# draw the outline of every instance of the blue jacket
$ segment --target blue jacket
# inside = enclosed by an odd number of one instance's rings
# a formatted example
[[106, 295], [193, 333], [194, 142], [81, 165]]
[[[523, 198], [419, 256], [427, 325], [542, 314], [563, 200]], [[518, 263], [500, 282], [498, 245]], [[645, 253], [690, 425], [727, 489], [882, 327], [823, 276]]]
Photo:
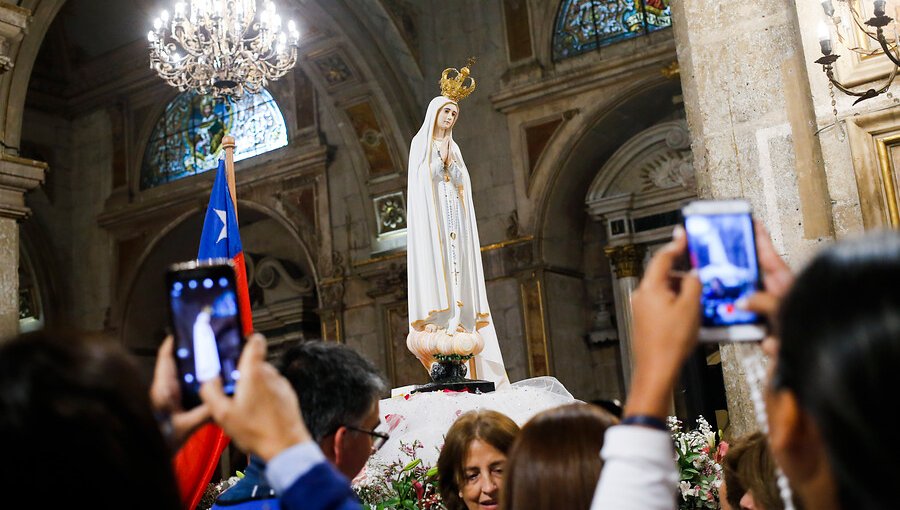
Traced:
[[252, 457], [244, 477], [237, 484], [220, 495], [211, 510], [361, 510], [362, 508], [350, 486], [349, 481], [328, 462], [322, 462], [316, 465], [292, 484], [279, 499], [265, 478], [265, 464], [258, 458]]
[[349, 481], [327, 462], [318, 464], [294, 483], [281, 497], [281, 509], [286, 510], [361, 510], [362, 507], [351, 487]]
[[280, 506], [277, 497], [265, 477], [265, 464], [261, 459], [251, 456], [249, 465], [245, 471], [245, 476], [233, 486], [220, 495], [210, 510], [279, 510]]

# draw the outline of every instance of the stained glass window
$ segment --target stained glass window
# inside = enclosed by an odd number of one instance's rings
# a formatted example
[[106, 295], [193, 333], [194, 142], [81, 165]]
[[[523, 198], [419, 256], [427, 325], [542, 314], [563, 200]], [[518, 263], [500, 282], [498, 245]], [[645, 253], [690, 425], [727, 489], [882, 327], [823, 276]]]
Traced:
[[639, 36], [657, 30], [669, 27], [671, 23], [669, 0], [563, 0], [560, 5], [554, 30], [553, 43], [553, 58], [557, 61], [593, 50], [622, 40]]
[[263, 89], [259, 93], [245, 95], [239, 100], [228, 98], [218, 100], [191, 92], [182, 93], [171, 102], [155, 126], [145, 152], [141, 173], [140, 188], [145, 189], [216, 168], [218, 159], [222, 151], [221, 143], [225, 135], [232, 135], [236, 141], [235, 161], [249, 158], [287, 145], [287, 130], [280, 110], [269, 92]]

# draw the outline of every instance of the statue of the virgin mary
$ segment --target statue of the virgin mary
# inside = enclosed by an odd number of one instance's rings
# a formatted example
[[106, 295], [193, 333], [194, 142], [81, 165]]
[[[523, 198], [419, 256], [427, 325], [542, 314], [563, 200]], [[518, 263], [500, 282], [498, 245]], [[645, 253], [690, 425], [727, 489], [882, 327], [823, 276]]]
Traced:
[[474, 372], [469, 376], [493, 382], [498, 389], [509, 383], [505, 370], [493, 321], [488, 304], [470, 177], [460, 150], [451, 134], [459, 113], [459, 101], [474, 90], [475, 85], [466, 66], [458, 71], [449, 68], [442, 73], [441, 94], [429, 103], [422, 126], [412, 141], [408, 165], [408, 218], [407, 245], [408, 293], [410, 329], [407, 345], [429, 371], [434, 361], [454, 356], [458, 359], [474, 358]]

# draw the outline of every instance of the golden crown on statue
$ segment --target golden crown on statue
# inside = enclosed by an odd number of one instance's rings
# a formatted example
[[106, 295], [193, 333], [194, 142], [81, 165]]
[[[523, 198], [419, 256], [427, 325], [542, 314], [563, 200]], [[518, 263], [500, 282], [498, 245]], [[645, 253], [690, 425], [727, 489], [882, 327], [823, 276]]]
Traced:
[[[475, 90], [476, 86], [476, 82], [470, 75], [470, 71], [469, 67], [475, 63], [475, 58], [470, 56], [466, 66], [458, 70], [454, 68], [448, 68], [443, 71], [440, 79], [441, 95], [457, 102], [465, 98]], [[451, 72], [455, 72], [454, 78], [449, 76]]]

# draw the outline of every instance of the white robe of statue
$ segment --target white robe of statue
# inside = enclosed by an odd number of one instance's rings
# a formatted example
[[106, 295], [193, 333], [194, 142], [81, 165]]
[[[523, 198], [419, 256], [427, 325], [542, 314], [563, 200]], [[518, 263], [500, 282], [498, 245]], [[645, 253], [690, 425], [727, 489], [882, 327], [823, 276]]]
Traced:
[[487, 299], [478, 232], [473, 205], [471, 184], [468, 171], [458, 146], [449, 132], [450, 162], [445, 170], [438, 145], [433, 140], [436, 117], [444, 105], [458, 103], [439, 95], [430, 102], [421, 128], [412, 140], [408, 167], [407, 244], [408, 293], [410, 331], [423, 331], [429, 324], [439, 328], [447, 328], [457, 307], [459, 324], [466, 332], [478, 331], [484, 342], [484, 350], [474, 358], [475, 373], [468, 376], [494, 382], [498, 389], [509, 384]]
[[195, 368], [195, 373], [197, 380], [201, 383], [219, 376], [221, 370], [221, 366], [214, 332], [210, 324], [211, 316], [210, 312], [204, 308], [197, 316], [193, 328], [193, 341]]

